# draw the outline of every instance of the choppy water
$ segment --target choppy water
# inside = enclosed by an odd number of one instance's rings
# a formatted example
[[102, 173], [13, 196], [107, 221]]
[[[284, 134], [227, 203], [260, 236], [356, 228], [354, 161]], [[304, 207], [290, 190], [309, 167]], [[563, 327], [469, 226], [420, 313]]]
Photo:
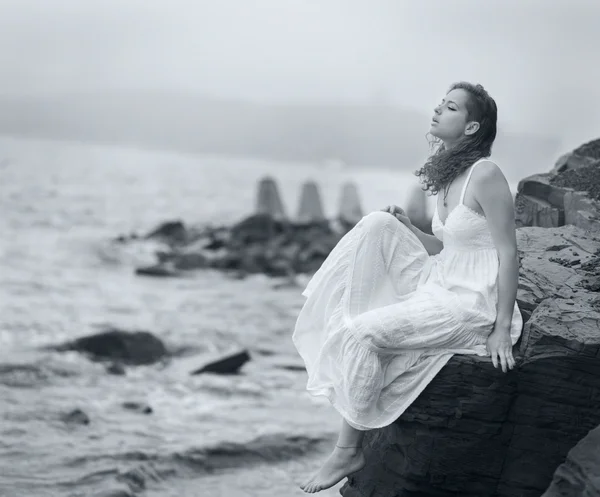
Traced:
[[[256, 180], [268, 173], [278, 180], [288, 211], [296, 210], [301, 183], [310, 178], [319, 182], [328, 216], [336, 212], [341, 183], [351, 178], [358, 182], [365, 212], [393, 203], [402, 203], [408, 189], [418, 183], [409, 171], [354, 170], [342, 171], [313, 164], [296, 165], [256, 160], [191, 156], [94, 145], [1, 137], [0, 150], [0, 496], [88, 496], [113, 489], [128, 489], [132, 494], [149, 497], [302, 495], [296, 487], [303, 475], [317, 468], [340, 422], [328, 404], [305, 394], [306, 373], [281, 367], [301, 364], [290, 341], [295, 318], [302, 304], [301, 288], [273, 289], [274, 281], [261, 276], [235, 281], [215, 272], [202, 271], [181, 279], [154, 279], [134, 276], [133, 267], [153, 261], [152, 245], [118, 246], [109, 240], [120, 233], [145, 232], [166, 219], [180, 218], [189, 223], [204, 222], [222, 223], [237, 220], [253, 211]], [[188, 352], [166, 364], [129, 368], [125, 376], [108, 375], [102, 365], [93, 363], [78, 354], [49, 352], [42, 347], [97, 331], [106, 326], [152, 331], [172, 349], [184, 348]], [[249, 348], [252, 358], [239, 377], [210, 375], [190, 376], [189, 372], [213, 357], [237, 348]], [[60, 417], [77, 407], [88, 413], [90, 425], [68, 425]], [[122, 407], [125, 400], [149, 404], [154, 412], [145, 415]]]

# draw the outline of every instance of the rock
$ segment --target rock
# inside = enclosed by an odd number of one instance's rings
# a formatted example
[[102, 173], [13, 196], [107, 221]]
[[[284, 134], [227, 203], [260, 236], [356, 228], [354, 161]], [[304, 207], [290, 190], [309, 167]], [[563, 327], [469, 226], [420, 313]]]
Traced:
[[192, 252], [188, 253], [178, 253], [174, 254], [172, 259], [174, 268], [178, 270], [187, 270], [200, 269], [210, 267], [210, 262], [206, 255], [196, 252]]
[[176, 277], [181, 276], [181, 273], [173, 268], [170, 264], [160, 263], [158, 264], [144, 267], [136, 268], [135, 272], [137, 275], [159, 277]]
[[551, 227], [558, 227], [564, 225], [564, 209], [554, 207], [548, 202], [542, 199], [527, 195], [518, 192], [515, 198], [515, 223], [517, 228], [522, 227], [533, 226], [550, 228]]
[[82, 410], [77, 408], [64, 415], [61, 417], [62, 421], [68, 424], [85, 425], [90, 425], [90, 419], [88, 415]]
[[574, 152], [569, 153], [565, 154], [558, 159], [554, 167], [551, 171], [552, 174], [557, 174], [565, 172], [565, 171], [578, 169], [582, 167], [585, 167], [595, 162], [594, 158], [585, 156]]
[[121, 363], [117, 362], [113, 362], [106, 367], [106, 371], [110, 374], [117, 375], [125, 375], [126, 373], [125, 367]]
[[348, 182], [343, 185], [340, 198], [338, 220], [345, 225], [351, 227], [357, 224], [362, 218], [364, 216], [356, 184], [352, 182]]
[[126, 409], [145, 414], [149, 414], [153, 413], [152, 407], [146, 404], [131, 401], [123, 402], [122, 407]]
[[274, 179], [270, 177], [265, 177], [259, 183], [255, 214], [268, 216], [275, 220], [280, 221], [287, 219], [284, 207], [280, 197], [277, 185]]
[[144, 365], [154, 363], [166, 357], [167, 353], [166, 347], [161, 340], [149, 332], [141, 331], [130, 332], [117, 329], [110, 329], [102, 332], [77, 339], [55, 347], [55, 350], [63, 351], [72, 350], [86, 353], [94, 360], [115, 360], [128, 365]]
[[519, 228], [518, 233], [519, 255], [521, 262], [517, 301], [526, 321], [521, 339], [516, 348], [517, 369], [505, 374], [492, 366], [489, 357], [455, 355], [403, 415], [390, 426], [367, 432], [365, 438], [366, 468], [351, 477], [340, 492], [346, 497], [372, 496], [406, 497], [410, 496], [513, 497], [539, 497], [548, 486], [557, 466], [564, 461], [567, 451], [600, 422], [600, 360], [600, 296], [586, 287], [584, 281], [600, 263], [600, 240], [572, 225], [558, 228]]
[[600, 495], [600, 426], [592, 430], [568, 453], [566, 461], [559, 466], [554, 474], [552, 482], [542, 497], [590, 497]]
[[187, 230], [183, 222], [179, 221], [168, 221], [161, 224], [145, 236], [146, 239], [150, 239], [154, 238], [163, 240], [174, 243], [183, 243], [187, 238]]
[[231, 228], [231, 232], [232, 244], [240, 246], [256, 242], [264, 242], [285, 231], [285, 224], [279, 222], [269, 215], [263, 214], [257, 214], [248, 217], [237, 223]]
[[565, 223], [574, 225], [586, 230], [600, 232], [600, 202], [590, 199], [584, 192], [575, 192], [566, 193], [564, 200], [565, 204]]
[[322, 222], [326, 220], [324, 213], [321, 197], [317, 184], [313, 181], [306, 181], [302, 187], [298, 211], [296, 221], [299, 224], [305, 224], [309, 223]]
[[525, 178], [519, 182], [515, 199], [516, 223], [517, 227], [531, 226], [550, 227], [558, 227], [565, 224], [564, 203], [565, 194], [574, 190], [568, 188], [552, 185], [550, 181], [551, 175], [547, 173], [533, 175]]
[[200, 368], [191, 372], [192, 376], [203, 373], [230, 374], [237, 374], [242, 366], [251, 359], [248, 351], [245, 350], [232, 354], [218, 360], [211, 362]]
[[600, 197], [600, 162], [593, 165], [574, 170], [570, 170], [555, 176], [548, 173], [529, 176], [519, 182], [517, 194], [515, 200], [515, 219], [517, 227], [533, 226], [554, 227], [571, 224], [586, 230], [600, 231], [600, 201], [592, 197]]

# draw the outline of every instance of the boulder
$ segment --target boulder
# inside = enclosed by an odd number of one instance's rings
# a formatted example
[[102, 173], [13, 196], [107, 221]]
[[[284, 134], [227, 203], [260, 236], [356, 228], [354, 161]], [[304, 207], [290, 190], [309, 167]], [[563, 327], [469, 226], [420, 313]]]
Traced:
[[573, 170], [585, 167], [591, 164], [596, 160], [591, 157], [587, 157], [574, 152], [569, 152], [569, 153], [562, 155], [556, 162], [554, 167], [551, 171], [552, 174], [558, 174], [564, 172], [568, 170]]
[[600, 495], [600, 426], [592, 430], [568, 453], [566, 461], [558, 467], [550, 485], [542, 497], [591, 497]]
[[187, 229], [182, 221], [176, 220], [178, 221], [169, 221], [162, 223], [156, 228], [147, 234], [144, 238], [151, 239], [159, 239], [173, 243], [183, 243], [187, 238]]
[[388, 427], [367, 432], [365, 438], [366, 467], [350, 477], [341, 490], [343, 497], [381, 497], [452, 496], [539, 497], [549, 485], [555, 470], [575, 444], [600, 422], [600, 296], [589, 282], [600, 270], [600, 239], [574, 226], [564, 226], [559, 228], [530, 227], [517, 229], [521, 273], [517, 300], [525, 321], [522, 337], [514, 349], [518, 367], [506, 373], [494, 368], [487, 357], [455, 355], [400, 418]]
[[61, 416], [61, 420], [65, 423], [71, 425], [90, 425], [90, 419], [88, 415], [83, 411], [81, 409], [77, 408]]
[[583, 144], [571, 152], [565, 154], [560, 157], [552, 170], [552, 174], [558, 174], [570, 170], [575, 170], [589, 165], [600, 159], [600, 139], [596, 139]]
[[205, 373], [228, 374], [237, 374], [242, 366], [251, 359], [251, 358], [247, 350], [242, 350], [244, 351], [237, 352], [211, 362], [200, 368], [191, 372], [192, 375], [195, 375]]
[[79, 338], [52, 348], [59, 351], [78, 351], [86, 354], [95, 360], [105, 360], [116, 361], [128, 365], [142, 365], [151, 364], [159, 361], [167, 356], [167, 350], [163, 342], [157, 336], [145, 331], [136, 331], [132, 332], [116, 329], [108, 329], [108, 330], [95, 334]]
[[571, 224], [586, 230], [600, 231], [600, 162], [596, 161], [592, 165], [554, 175], [550, 173], [532, 175], [520, 181], [515, 199], [515, 219], [517, 227], [533, 226], [548, 227], [558, 227], [567, 224]]

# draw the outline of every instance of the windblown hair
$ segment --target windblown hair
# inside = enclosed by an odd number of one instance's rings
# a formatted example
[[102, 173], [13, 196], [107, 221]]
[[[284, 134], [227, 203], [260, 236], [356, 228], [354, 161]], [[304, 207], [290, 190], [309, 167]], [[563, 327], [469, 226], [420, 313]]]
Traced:
[[[423, 185], [422, 191], [430, 191], [430, 195], [435, 195], [452, 183], [452, 181], [476, 161], [482, 158], [489, 157], [497, 132], [497, 107], [495, 102], [482, 85], [465, 82], [459, 82], [451, 85], [448, 92], [457, 89], [463, 89], [468, 93], [469, 97], [466, 104], [468, 121], [477, 121], [480, 125], [479, 129], [472, 135], [464, 136], [452, 149], [446, 150], [440, 139], [433, 139], [429, 141], [433, 152], [422, 167], [415, 172]], [[447, 190], [444, 195], [444, 200], [447, 193]]]

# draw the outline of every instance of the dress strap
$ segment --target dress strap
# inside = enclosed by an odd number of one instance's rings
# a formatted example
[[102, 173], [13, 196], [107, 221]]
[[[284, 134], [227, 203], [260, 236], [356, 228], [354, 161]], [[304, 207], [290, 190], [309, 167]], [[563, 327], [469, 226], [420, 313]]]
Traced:
[[477, 164], [481, 162], [490, 159], [484, 158], [480, 158], [482, 159], [477, 160], [470, 168], [468, 175], [463, 186], [460, 199], [459, 204], [463, 204], [464, 200], [464, 198], [467, 186], [471, 177], [473, 170]]

